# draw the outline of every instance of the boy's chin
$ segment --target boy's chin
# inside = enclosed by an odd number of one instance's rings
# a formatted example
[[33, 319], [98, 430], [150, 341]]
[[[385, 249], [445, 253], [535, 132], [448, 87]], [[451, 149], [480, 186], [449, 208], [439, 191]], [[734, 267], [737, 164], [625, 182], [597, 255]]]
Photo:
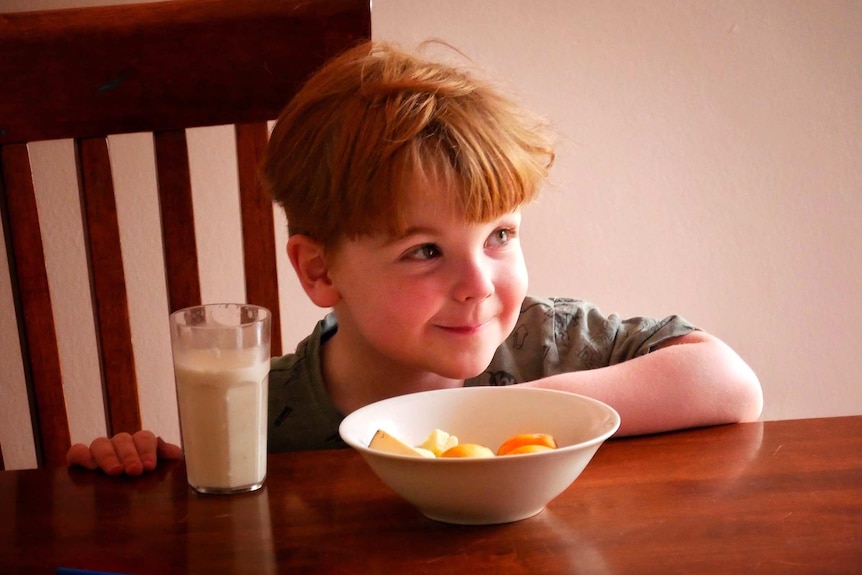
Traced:
[[455, 379], [466, 380], [474, 378], [482, 374], [490, 364], [493, 356], [487, 358], [487, 361], [472, 361], [457, 365], [438, 366], [438, 369], [435, 370], [438, 375], [450, 379]]

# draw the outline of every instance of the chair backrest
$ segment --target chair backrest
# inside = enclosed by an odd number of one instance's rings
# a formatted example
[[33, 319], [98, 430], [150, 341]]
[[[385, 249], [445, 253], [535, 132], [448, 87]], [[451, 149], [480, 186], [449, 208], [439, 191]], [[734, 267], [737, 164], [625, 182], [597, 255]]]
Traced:
[[[91, 288], [109, 434], [140, 429], [141, 422], [110, 154], [107, 135], [140, 132], [153, 132], [169, 310], [201, 303], [186, 134], [185, 128], [235, 124], [247, 301], [271, 308], [279, 325], [272, 204], [260, 189], [256, 172], [268, 135], [268, 125], [307, 76], [331, 56], [370, 36], [370, 0], [176, 0], [166, 2], [0, 15], [0, 76], [5, 87], [0, 93], [0, 206], [39, 465], [63, 465], [70, 437], [54, 321], [28, 145], [39, 140], [74, 139]], [[281, 354], [278, 330], [273, 329], [273, 354]]]

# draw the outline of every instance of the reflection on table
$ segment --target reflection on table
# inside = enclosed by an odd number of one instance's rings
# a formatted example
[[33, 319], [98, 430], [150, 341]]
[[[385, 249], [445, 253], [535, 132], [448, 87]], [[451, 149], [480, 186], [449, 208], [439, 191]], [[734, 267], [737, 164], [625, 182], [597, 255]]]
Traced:
[[228, 496], [201, 496], [188, 489], [182, 462], [163, 465], [155, 473], [139, 478], [113, 478], [77, 469], [0, 472], [0, 573], [52, 573], [61, 566], [134, 574], [157, 573], [420, 573], [855, 573], [862, 565], [862, 416], [723, 426], [607, 442], [577, 481], [539, 515], [517, 523], [477, 527], [454, 526], [428, 520], [382, 484], [354, 451], [344, 450], [271, 455], [266, 486], [256, 493]]

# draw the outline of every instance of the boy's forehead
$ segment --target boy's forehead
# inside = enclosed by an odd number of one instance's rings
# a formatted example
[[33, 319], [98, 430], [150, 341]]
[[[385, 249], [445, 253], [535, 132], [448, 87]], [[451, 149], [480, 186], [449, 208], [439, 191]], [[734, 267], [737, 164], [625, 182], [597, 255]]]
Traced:
[[388, 242], [417, 233], [438, 231], [443, 228], [471, 226], [496, 220], [508, 213], [519, 212], [520, 204], [512, 205], [494, 194], [485, 194], [466, 189], [464, 185], [444, 172], [428, 170], [402, 179], [400, 184], [389, 189], [389, 209], [369, 215], [368, 224], [361, 234], [375, 237], [379, 240]]
[[457, 221], [468, 222], [462, 198], [463, 192], [453, 184], [442, 182], [438, 179], [413, 178], [396, 193], [397, 203], [397, 220], [395, 227], [402, 234], [409, 228], [431, 227], [434, 222], [446, 221], [448, 222]]
[[[494, 221], [497, 217], [490, 218], [486, 221], [478, 221], [468, 215], [464, 207], [459, 204], [457, 196], [453, 197], [448, 194], [426, 190], [404, 197], [405, 202], [402, 206], [399, 221], [387, 231], [381, 234], [383, 240], [389, 242], [414, 235], [423, 234], [438, 234], [448, 230], [459, 228], [468, 228]], [[521, 207], [517, 207], [509, 213], [519, 213]]]
[[417, 218], [430, 217], [430, 213], [438, 215], [453, 215], [464, 212], [460, 199], [462, 192], [453, 184], [442, 182], [437, 179], [429, 179], [413, 178], [397, 195], [403, 215]]

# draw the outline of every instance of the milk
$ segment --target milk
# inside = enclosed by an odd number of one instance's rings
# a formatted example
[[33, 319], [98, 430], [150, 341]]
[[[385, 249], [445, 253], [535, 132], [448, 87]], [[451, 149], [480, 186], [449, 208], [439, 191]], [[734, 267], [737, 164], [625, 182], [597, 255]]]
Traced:
[[247, 490], [259, 487], [264, 480], [266, 469], [266, 440], [269, 357], [261, 357], [260, 349], [212, 350], [193, 350], [184, 351], [174, 359], [182, 437], [189, 485], [201, 492], [227, 492]]

